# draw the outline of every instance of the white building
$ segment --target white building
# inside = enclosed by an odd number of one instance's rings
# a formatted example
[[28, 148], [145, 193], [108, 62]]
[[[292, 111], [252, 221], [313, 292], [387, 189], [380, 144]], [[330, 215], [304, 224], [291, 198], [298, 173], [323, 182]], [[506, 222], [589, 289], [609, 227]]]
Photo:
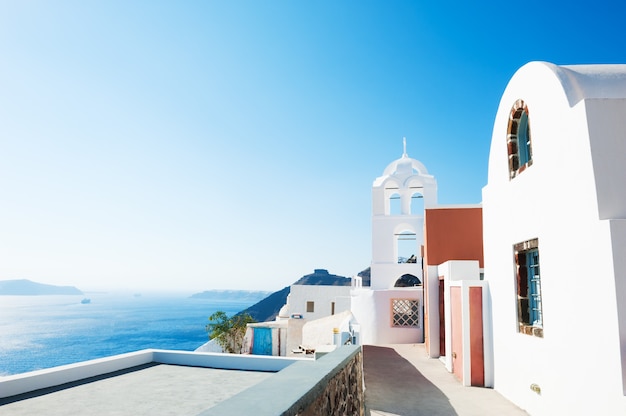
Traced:
[[483, 191], [484, 252], [485, 274], [491, 293], [493, 328], [493, 344], [495, 389], [532, 415], [581, 414], [626, 415], [626, 207], [626, 65], [557, 66], [549, 63], [533, 62], [520, 68], [510, 81], [501, 99], [494, 125], [489, 162], [488, 182]]
[[424, 338], [423, 321], [422, 256], [424, 209], [436, 205], [437, 191], [436, 181], [421, 162], [407, 156], [406, 141], [402, 157], [388, 165], [381, 176], [374, 181], [372, 189], [372, 246], [371, 287], [363, 287], [358, 279], [352, 294], [352, 312], [361, 326], [361, 343], [374, 344], [422, 342]]
[[[328, 344], [333, 338], [333, 325], [334, 321], [322, 321], [328, 323], [327, 328], [311, 331], [314, 332], [325, 331], [327, 336], [321, 335], [310, 336], [308, 340], [304, 340], [304, 328], [307, 324], [350, 311], [350, 286], [329, 284], [336, 282], [337, 276], [331, 275], [324, 269], [315, 269], [314, 273], [305, 277], [315, 276], [317, 284], [297, 284], [291, 285], [286, 304], [282, 307], [275, 321], [248, 324], [245, 340], [245, 352], [259, 355], [290, 356], [310, 350], [316, 350], [319, 346]], [[328, 284], [320, 284], [324, 279], [328, 279]], [[348, 325], [354, 319], [347, 319]]]
[[288, 316], [293, 317], [296, 315], [306, 320], [313, 320], [333, 315], [350, 309], [350, 286], [312, 285], [294, 285], [291, 286], [287, 304], [288, 308]]

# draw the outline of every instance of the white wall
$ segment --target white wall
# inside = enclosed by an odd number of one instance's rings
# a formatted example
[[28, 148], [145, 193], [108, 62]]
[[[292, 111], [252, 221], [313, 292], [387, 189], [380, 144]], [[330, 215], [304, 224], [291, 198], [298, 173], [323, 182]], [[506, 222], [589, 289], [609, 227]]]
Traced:
[[618, 303], [618, 312], [619, 340], [621, 348], [620, 354], [621, 358], [622, 388], [623, 394], [626, 395], [626, 256], [623, 255], [626, 251], [626, 220], [610, 220], [613, 251], [615, 286], [615, 297]]
[[393, 289], [397, 280], [405, 274], [411, 274], [419, 278], [423, 284], [423, 279], [420, 259], [418, 257], [418, 263], [386, 264], [376, 264], [372, 263], [371, 268], [371, 284], [370, 289], [379, 290]]
[[334, 329], [337, 328], [340, 332], [342, 345], [349, 337], [351, 324], [356, 321], [350, 311], [344, 311], [344, 312], [331, 316], [312, 321], [308, 321], [302, 328], [302, 344], [308, 347], [317, 348], [324, 345], [334, 345]]
[[[289, 314], [301, 314], [305, 320], [317, 319], [331, 315], [331, 303], [335, 301], [335, 315], [349, 309], [349, 306], [344, 297], [350, 297], [351, 286], [335, 286], [313, 285], [292, 285], [290, 290], [289, 303]], [[308, 301], [314, 301], [314, 312], [306, 312], [306, 306]]]
[[[218, 343], [216, 339], [213, 339], [208, 341], [193, 351], [198, 352], [224, 353], [224, 348]], [[248, 351], [243, 351], [246, 352]]]
[[440, 355], [440, 332], [439, 309], [439, 277], [438, 266], [428, 266], [428, 272], [427, 270], [428, 281], [426, 286], [428, 289], [427, 297], [429, 302], [424, 307], [429, 309], [427, 312], [429, 317], [428, 322], [428, 330], [429, 336], [428, 340], [429, 356], [432, 358], [438, 358]]
[[[495, 389], [532, 415], [577, 414], [626, 414], [626, 399], [623, 393], [620, 345], [610, 227], [608, 221], [600, 221], [594, 167], [602, 164], [601, 157], [592, 161], [589, 131], [595, 132], [596, 122], [611, 123], [606, 128], [624, 131], [623, 116], [616, 118], [590, 117], [587, 124], [587, 102], [571, 100], [575, 85], [570, 77], [564, 83], [557, 68], [545, 63], [530, 63], [516, 73], [504, 93], [496, 117], [490, 153], [488, 182], [483, 191], [483, 207], [485, 278], [489, 283], [493, 311], [494, 375]], [[543, 338], [517, 333], [517, 323], [513, 244], [538, 237], [542, 293], [544, 332]], [[522, 98], [528, 106], [534, 164], [509, 182], [506, 142], [506, 132], [509, 113], [515, 101]], [[541, 395], [531, 391], [530, 384], [537, 384], [541, 389]]]
[[626, 219], [626, 170], [624, 166], [624, 157], [626, 153], [626, 132], [624, 131], [626, 114], [626, 99], [594, 99], [585, 101], [586, 114], [588, 119], [589, 133], [593, 139], [590, 143], [593, 161], [593, 165], [599, 210], [600, 219]]
[[406, 231], [411, 231], [416, 234], [415, 249], [415, 255], [420, 256], [419, 248], [423, 243], [423, 214], [421, 215], [385, 216], [372, 216], [372, 264], [381, 263], [397, 264], [398, 258], [396, 237], [394, 234]]
[[[393, 344], [421, 343], [424, 339], [423, 304], [423, 290], [421, 286], [416, 288], [400, 288], [385, 290], [357, 289], [352, 292], [352, 312], [360, 326], [361, 343], [374, 345]], [[419, 301], [421, 306], [419, 327], [392, 327], [391, 304], [391, 299], [415, 299]]]
[[[445, 262], [437, 267], [437, 275], [443, 277], [444, 281], [445, 334], [446, 354], [443, 360], [447, 370], [453, 372], [453, 361], [451, 356], [453, 335], [452, 330], [452, 318], [451, 287], [460, 287], [461, 291], [462, 338], [463, 356], [462, 385], [471, 386], [471, 366], [470, 311], [469, 288], [479, 286], [482, 290], [482, 299], [483, 353], [484, 387], [493, 387], [493, 365], [492, 342], [491, 311], [488, 293], [488, 282], [480, 280], [480, 270], [478, 261], [470, 260], [455, 260]], [[437, 332], [437, 352], [439, 351], [439, 336]], [[437, 322], [437, 331], [439, 330], [439, 322]]]
[[293, 356], [297, 354], [293, 351], [299, 351], [299, 349], [302, 344], [302, 329], [307, 321], [303, 319], [289, 319], [288, 323], [286, 339], [286, 352], [287, 356]]
[[378, 316], [374, 304], [374, 291], [368, 288], [361, 288], [352, 290], [351, 312], [360, 326], [360, 344], [375, 344], [375, 336], [378, 325]]

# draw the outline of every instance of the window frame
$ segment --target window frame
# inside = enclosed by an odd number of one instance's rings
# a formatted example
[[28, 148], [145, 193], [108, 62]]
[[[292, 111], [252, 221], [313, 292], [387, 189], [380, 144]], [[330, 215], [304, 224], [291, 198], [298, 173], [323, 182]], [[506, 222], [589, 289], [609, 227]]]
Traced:
[[[392, 298], [390, 301], [391, 314], [390, 319], [390, 325], [394, 328], [421, 328], [421, 324], [422, 316], [420, 300], [419, 299], [403, 298]], [[400, 315], [400, 312], [396, 313], [397, 310], [402, 307], [406, 308], [407, 306], [411, 310], [407, 310], [403, 315], [404, 324], [400, 319], [396, 320], [396, 315]], [[412, 304], [416, 304], [416, 311], [411, 305], [401, 305], [408, 302]], [[416, 318], [411, 316], [415, 312]], [[411, 325], [406, 323], [412, 321]]]
[[518, 99], [514, 104], [509, 115], [509, 120], [507, 128], [507, 147], [509, 171], [509, 181], [517, 176], [527, 168], [533, 164], [532, 137], [530, 126], [528, 107], [522, 99]]
[[543, 337], [544, 324], [542, 290], [541, 285], [540, 257], [538, 239], [536, 238], [513, 245], [514, 254], [516, 293], [516, 297], [518, 332], [539, 337]]

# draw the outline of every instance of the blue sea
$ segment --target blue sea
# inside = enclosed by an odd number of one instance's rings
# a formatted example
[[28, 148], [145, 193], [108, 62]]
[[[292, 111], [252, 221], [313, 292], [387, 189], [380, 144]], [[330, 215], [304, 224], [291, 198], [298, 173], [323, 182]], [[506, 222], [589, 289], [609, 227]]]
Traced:
[[233, 299], [201, 299], [178, 296], [118, 294], [87, 294], [92, 303], [86, 304], [80, 303], [84, 296], [0, 296], [0, 376], [10, 375], [149, 348], [193, 351], [209, 339], [204, 329], [209, 317], [215, 311], [222, 310], [230, 316], [250, 306], [252, 302]]

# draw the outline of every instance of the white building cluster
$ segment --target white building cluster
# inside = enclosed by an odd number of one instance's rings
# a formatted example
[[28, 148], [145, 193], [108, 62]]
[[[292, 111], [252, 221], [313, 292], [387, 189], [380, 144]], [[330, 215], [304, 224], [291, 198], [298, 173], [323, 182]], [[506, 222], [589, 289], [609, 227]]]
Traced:
[[[372, 191], [372, 256], [370, 285], [365, 287], [357, 276], [351, 288], [293, 287], [283, 325], [299, 320], [299, 342], [306, 338], [311, 349], [345, 340], [364, 344], [425, 343], [429, 356], [439, 359], [465, 385], [491, 387], [533, 415], [576, 414], [626, 414], [626, 168], [626, 65], [595, 65], [561, 66], [534, 61], [520, 68], [510, 81], [500, 101], [493, 128], [487, 180], [481, 205], [443, 206], [437, 204], [437, 182], [422, 163], [404, 153], [374, 181]], [[307, 324], [318, 336], [307, 337]], [[339, 328], [340, 338], [334, 336], [331, 328]], [[334, 320], [322, 317], [342, 314]]]

